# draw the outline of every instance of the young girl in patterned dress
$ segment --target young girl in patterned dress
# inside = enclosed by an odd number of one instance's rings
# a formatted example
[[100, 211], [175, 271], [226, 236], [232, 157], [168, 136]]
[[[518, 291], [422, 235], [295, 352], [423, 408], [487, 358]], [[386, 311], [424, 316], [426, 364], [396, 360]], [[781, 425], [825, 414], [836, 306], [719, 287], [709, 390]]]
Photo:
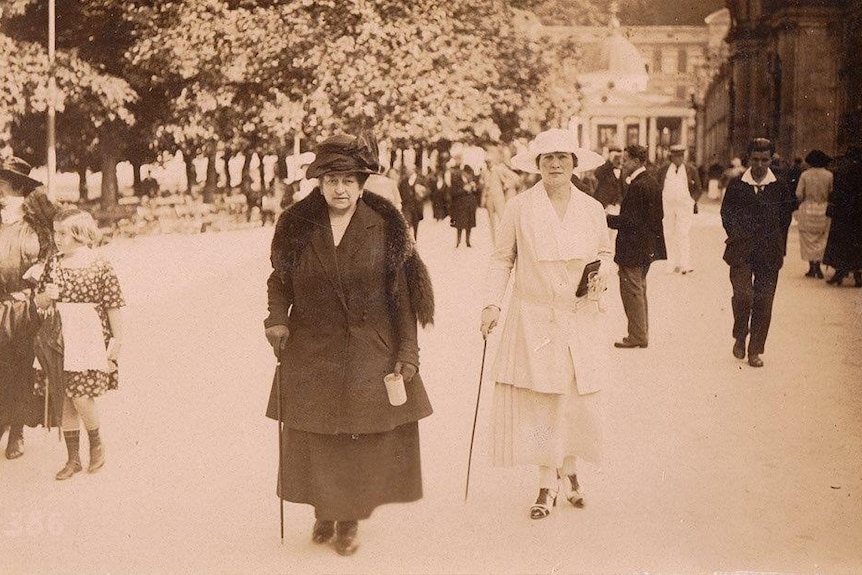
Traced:
[[88, 472], [93, 473], [105, 464], [105, 454], [99, 433], [100, 421], [95, 399], [118, 385], [117, 363], [123, 335], [120, 308], [125, 305], [117, 277], [110, 262], [91, 248], [99, 235], [96, 223], [90, 214], [76, 208], [68, 208], [58, 213], [54, 220], [55, 239], [59, 253], [47, 263], [41, 282], [42, 288], [53, 300], [62, 323], [64, 346], [63, 368], [65, 396], [63, 400], [62, 427], [68, 453], [68, 462], [56, 475], [57, 480], [67, 479], [83, 469], [79, 454], [79, 419], [83, 421], [89, 437], [90, 453]]

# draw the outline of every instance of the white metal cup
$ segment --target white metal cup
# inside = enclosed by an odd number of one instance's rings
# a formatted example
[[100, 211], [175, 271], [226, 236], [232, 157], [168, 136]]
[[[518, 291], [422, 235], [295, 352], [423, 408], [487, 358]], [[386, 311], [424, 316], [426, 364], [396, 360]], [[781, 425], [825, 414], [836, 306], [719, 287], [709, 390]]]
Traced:
[[393, 406], [399, 406], [404, 404], [407, 400], [406, 391], [403, 378], [401, 374], [390, 373], [384, 377], [384, 382], [386, 389], [389, 402]]

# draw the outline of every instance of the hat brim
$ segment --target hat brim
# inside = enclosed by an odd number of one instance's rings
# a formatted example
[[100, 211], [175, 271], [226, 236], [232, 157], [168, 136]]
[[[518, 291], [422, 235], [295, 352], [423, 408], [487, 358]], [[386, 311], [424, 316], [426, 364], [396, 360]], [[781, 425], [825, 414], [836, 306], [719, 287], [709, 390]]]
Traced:
[[[562, 150], [565, 152], [574, 153], [578, 159], [578, 165], [574, 169], [574, 173], [581, 173], [596, 169], [605, 163], [604, 157], [597, 153], [585, 148], [577, 148], [573, 150]], [[527, 150], [517, 154], [511, 158], [511, 163], [512, 167], [521, 171], [533, 174], [540, 174], [537, 162], [538, 154]]]
[[42, 186], [42, 182], [20, 173], [6, 169], [0, 168], [0, 179], [3, 179], [7, 181], [17, 189], [21, 189], [30, 192], [36, 188]]

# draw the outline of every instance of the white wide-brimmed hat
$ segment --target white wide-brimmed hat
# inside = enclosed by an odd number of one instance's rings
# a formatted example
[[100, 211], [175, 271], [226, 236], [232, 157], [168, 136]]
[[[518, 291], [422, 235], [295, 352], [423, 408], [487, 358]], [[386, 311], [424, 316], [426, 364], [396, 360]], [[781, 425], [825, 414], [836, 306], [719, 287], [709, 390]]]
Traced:
[[529, 144], [528, 149], [512, 157], [511, 162], [512, 167], [522, 171], [535, 174], [540, 173], [537, 162], [540, 155], [557, 152], [565, 152], [575, 154], [578, 160], [578, 164], [573, 171], [577, 173], [585, 172], [596, 168], [604, 164], [605, 160], [601, 155], [585, 148], [578, 147], [576, 137], [571, 131], [562, 129], [550, 129], [538, 134]]

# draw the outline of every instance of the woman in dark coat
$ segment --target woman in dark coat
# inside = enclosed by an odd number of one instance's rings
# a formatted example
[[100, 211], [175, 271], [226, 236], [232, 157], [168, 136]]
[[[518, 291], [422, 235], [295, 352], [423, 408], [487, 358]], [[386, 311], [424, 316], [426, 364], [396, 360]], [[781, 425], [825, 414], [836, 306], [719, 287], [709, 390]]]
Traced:
[[862, 212], [862, 148], [854, 147], [849, 150], [834, 172], [833, 191], [827, 210], [827, 216], [832, 217], [823, 263], [835, 268], [835, 274], [826, 282], [838, 286], [849, 273], [853, 272], [856, 287], [862, 287]]
[[[307, 177], [320, 178], [320, 187], [280, 215], [273, 238], [271, 259], [274, 270], [267, 283], [269, 315], [265, 322], [267, 337], [282, 365], [280, 387], [273, 385], [267, 415], [277, 419], [280, 392], [281, 415], [284, 425], [278, 493], [283, 500], [314, 505], [316, 519], [311, 538], [320, 544], [335, 538], [335, 551], [346, 556], [356, 551], [358, 521], [369, 517], [376, 507], [386, 503], [415, 501], [422, 497], [418, 421], [433, 413], [418, 368], [417, 321], [424, 326], [433, 320], [433, 296], [428, 272], [416, 252], [404, 219], [391, 203], [362, 190], [365, 178], [379, 170], [374, 145], [362, 138], [340, 135], [320, 143]], [[402, 374], [406, 388], [407, 402], [395, 407], [388, 400], [383, 378], [389, 373]]]
[[450, 225], [456, 228], [457, 232], [456, 247], [460, 245], [463, 230], [467, 247], [471, 247], [470, 240], [470, 232], [476, 225], [476, 212], [478, 207], [479, 191], [473, 170], [469, 165], [459, 169], [453, 169], [452, 173], [451, 194]]
[[[42, 183], [29, 177], [30, 164], [18, 158], [8, 158], [0, 162], [0, 300], [34, 287], [39, 274], [27, 273], [33, 265], [46, 258], [53, 248], [51, 221], [55, 208], [42, 190], [36, 191]], [[8, 459], [16, 459], [24, 454], [23, 426], [37, 426], [41, 418], [42, 408], [33, 392], [34, 330], [27, 328], [10, 333], [12, 344], [4, 347], [0, 356], [0, 438], [6, 425], [11, 427], [5, 454]], [[30, 326], [31, 322], [20, 323], [16, 319], [15, 305], [8, 310], [9, 326]]]

